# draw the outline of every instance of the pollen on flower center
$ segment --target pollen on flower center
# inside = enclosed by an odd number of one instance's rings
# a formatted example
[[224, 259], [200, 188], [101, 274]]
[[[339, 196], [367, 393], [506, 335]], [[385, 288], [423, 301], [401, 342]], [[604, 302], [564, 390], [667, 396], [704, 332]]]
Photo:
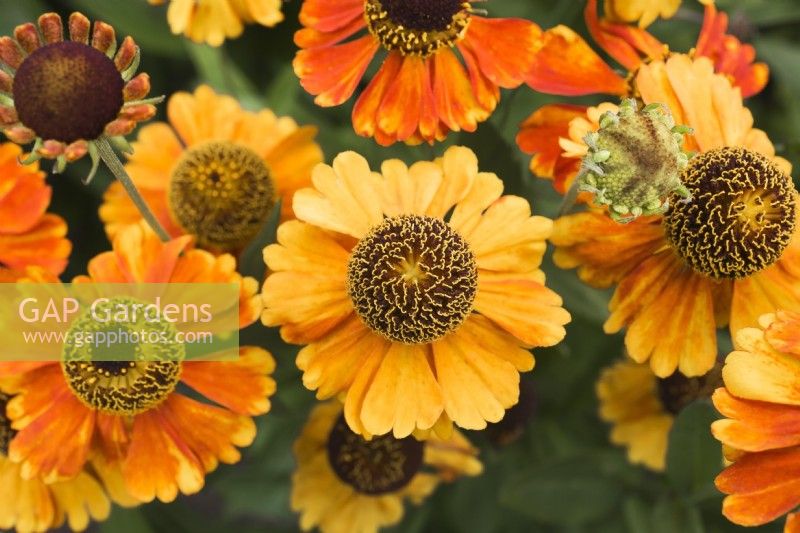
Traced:
[[6, 395], [0, 392], [0, 455], [7, 455], [9, 445], [16, 432], [11, 427], [10, 421], [6, 415], [6, 407], [10, 398]]
[[385, 49], [398, 52], [404, 55], [414, 55], [426, 57], [445, 47], [451, 47], [462, 37], [470, 19], [470, 4], [461, 0], [365, 0], [365, 15], [369, 31], [378, 38]]
[[351, 431], [344, 420], [344, 416], [340, 416], [330, 433], [327, 444], [328, 458], [330, 465], [335, 473], [341, 480], [354, 488], [357, 492], [374, 496], [397, 491], [406, 486], [421, 468], [423, 460], [423, 443], [411, 436], [400, 439], [395, 438], [391, 434], [380, 436], [367, 440]]
[[765, 156], [743, 148], [726, 147], [694, 156], [681, 179], [693, 197], [691, 201], [673, 203], [664, 220], [666, 235], [681, 257], [696, 271], [717, 279], [746, 277], [771, 265], [779, 259], [790, 240], [795, 226], [796, 193], [790, 178]]
[[36, 50], [22, 62], [14, 77], [13, 88], [13, 99], [20, 121], [42, 138], [60, 141], [68, 144], [81, 139], [92, 140], [99, 138], [106, 126], [116, 118], [123, 105], [124, 80], [111, 59], [93, 47], [82, 43], [69, 41], [50, 44]]
[[473, 253], [465, 240], [441, 219], [416, 215], [404, 215], [387, 219], [362, 238], [352, 252], [348, 266], [347, 289], [358, 315], [372, 329], [390, 340], [410, 344], [431, 342], [458, 328], [471, 311], [477, 290], [477, 264]]
[[173, 171], [169, 187], [169, 206], [173, 217], [187, 232], [196, 236], [199, 244], [229, 250], [242, 246], [256, 235], [268, 217], [275, 204], [276, 193], [270, 171], [263, 159], [250, 149], [234, 143], [213, 141], [188, 149]]
[[[182, 361], [185, 356], [185, 345], [175, 341], [177, 331], [174, 324], [165, 320], [149, 321], [142, 314], [134, 319], [115, 314], [120, 305], [143, 304], [128, 297], [114, 297], [86, 311], [71, 324], [68, 335], [73, 342], [65, 343], [62, 356], [62, 370], [72, 392], [88, 407], [107, 413], [119, 415], [134, 415], [156, 407], [173, 392], [180, 378]], [[98, 316], [108, 320], [98, 321]]]
[[703, 398], [709, 398], [717, 388], [723, 385], [722, 376], [722, 364], [716, 364], [707, 374], [697, 377], [687, 377], [678, 371], [666, 378], [657, 378], [657, 386], [658, 396], [665, 410], [670, 414], [677, 415], [685, 407], [696, 400]]

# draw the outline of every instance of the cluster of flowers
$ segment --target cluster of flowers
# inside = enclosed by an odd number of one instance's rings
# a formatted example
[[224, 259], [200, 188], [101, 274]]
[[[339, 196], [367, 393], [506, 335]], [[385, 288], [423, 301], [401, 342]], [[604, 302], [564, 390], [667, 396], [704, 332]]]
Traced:
[[[763, 89], [769, 74], [749, 46], [726, 34], [727, 18], [709, 3], [697, 46], [688, 53], [674, 52], [628, 19], [649, 23], [660, 11], [631, 12], [622, 0], [606, 4], [607, 19], [598, 19], [596, 0], [588, 0], [584, 17], [594, 41], [629, 73], [622, 76], [567, 26], [546, 30], [520, 19], [491, 19], [461, 0], [305, 0], [294, 67], [302, 85], [324, 107], [350, 100], [379, 50], [386, 56], [354, 105], [353, 127], [381, 144], [435, 142], [458, 130], [473, 131], [497, 108], [501, 88], [529, 87], [559, 95], [607, 94], [627, 100], [590, 107], [556, 103], [536, 110], [521, 127], [517, 142], [532, 157], [531, 170], [564, 194], [573, 187], [584, 210], [553, 221], [533, 214], [526, 199], [504, 194], [500, 177], [480, 170], [476, 155], [465, 147], [451, 147], [433, 162], [385, 161], [377, 172], [356, 152], [341, 153], [326, 166], [313, 129], [264, 109], [254, 113], [207, 87], [170, 96], [166, 122], [143, 126], [131, 147], [123, 137], [156, 113], [147, 74], [135, 75], [140, 50], [129, 36], [118, 48], [114, 28], [73, 13], [66, 25], [53, 13], [0, 39], [0, 127], [13, 143], [0, 144], [0, 280], [58, 281], [70, 251], [64, 220], [46, 212], [51, 194], [36, 160], [55, 159], [57, 169], [87, 154], [107, 162], [111, 145], [131, 152], [119, 180], [106, 191], [100, 214], [113, 248], [93, 258], [80, 282], [233, 282], [240, 286], [239, 325], [279, 326], [283, 340], [303, 346], [296, 359], [305, 385], [321, 399], [297, 442], [292, 501], [304, 529], [366, 532], [401, 520], [405, 498], [418, 503], [444, 481], [481, 472], [476, 450], [457, 429], [482, 430], [520, 401], [520, 374], [535, 367], [531, 349], [560, 343], [570, 316], [540, 270], [548, 239], [556, 248], [554, 261], [594, 287], [616, 287], [605, 332], [625, 331], [628, 359], [605, 371], [598, 385], [602, 417], [615, 423], [611, 440], [629, 447], [630, 460], [663, 470], [667, 436], [675, 414], [693, 399], [709, 395], [725, 418], [712, 426], [732, 464], [717, 479], [727, 517], [740, 524], [762, 524], [797, 506], [800, 402], [796, 378], [800, 373], [800, 241], [795, 237], [797, 201], [789, 166], [754, 122], [742, 99]], [[39, 532], [66, 522], [76, 531], [108, 515], [112, 501], [124, 507], [196, 493], [219, 463], [236, 463], [256, 435], [253, 417], [269, 412], [275, 362], [265, 349], [246, 345], [235, 362], [0, 363], [0, 527]], [[242, 31], [242, 21], [273, 25], [282, 19], [279, 0], [218, 1], [195, 10], [191, 1], [172, 0], [168, 16], [173, 30], [216, 45]], [[277, 241], [263, 250], [267, 274], [265, 282], [239, 275], [235, 257], [256, 235], [278, 200], [282, 203]], [[737, 351], [718, 364], [716, 330], [726, 324], [737, 337]], [[191, 388], [207, 402], [179, 392], [178, 386]], [[27, 156], [18, 145], [35, 143]]]

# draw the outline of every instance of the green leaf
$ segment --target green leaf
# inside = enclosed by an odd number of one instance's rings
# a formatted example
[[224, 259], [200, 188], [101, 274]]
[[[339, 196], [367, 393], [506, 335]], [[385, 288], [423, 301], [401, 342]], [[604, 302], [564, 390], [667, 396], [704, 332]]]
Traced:
[[257, 109], [261, 107], [261, 102], [253, 85], [232, 60], [226, 56], [225, 49], [221, 47], [212, 47], [205, 45], [193, 43], [187, 40], [184, 45], [202, 80], [210, 85], [219, 92], [235, 96], [245, 108]]
[[686, 533], [704, 533], [705, 530], [700, 513], [695, 508], [687, 506], [678, 498], [664, 496], [655, 505], [652, 516], [652, 528], [649, 530], [655, 533], [673, 533], [677, 532]]
[[711, 436], [710, 424], [719, 417], [713, 407], [708, 402], [695, 402], [684, 409], [676, 418], [669, 436], [669, 445], [667, 455], [667, 467], [666, 474], [669, 481], [681, 494], [688, 495], [706, 488], [722, 468], [721, 444]]
[[128, 509], [118, 507], [114, 507], [113, 512], [107, 520], [98, 524], [97, 530], [103, 533], [153, 533], [154, 530], [140, 508]]
[[507, 482], [500, 492], [499, 499], [501, 504], [535, 520], [551, 524], [566, 525], [580, 525], [594, 521], [611, 512], [619, 503], [621, 496], [621, 487], [615, 479], [606, 476], [598, 466], [598, 458], [590, 456], [578, 456], [550, 464], [526, 469], [522, 471]]

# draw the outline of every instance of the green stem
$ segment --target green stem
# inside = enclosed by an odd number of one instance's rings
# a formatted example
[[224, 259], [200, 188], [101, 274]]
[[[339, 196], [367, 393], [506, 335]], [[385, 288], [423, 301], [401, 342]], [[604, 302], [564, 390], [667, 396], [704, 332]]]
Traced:
[[125, 189], [127, 193], [145, 220], [155, 232], [162, 241], [166, 242], [171, 239], [169, 235], [161, 225], [141, 195], [130, 177], [125, 170], [123, 165], [106, 138], [102, 137], [95, 141], [100, 157], [109, 169]]

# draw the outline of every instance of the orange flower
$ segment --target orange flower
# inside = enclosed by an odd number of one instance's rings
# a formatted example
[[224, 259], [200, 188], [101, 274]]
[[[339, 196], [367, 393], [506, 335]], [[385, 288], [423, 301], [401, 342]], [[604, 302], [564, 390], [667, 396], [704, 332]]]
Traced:
[[[275, 367], [271, 355], [261, 348], [242, 346], [238, 360], [213, 362], [139, 361], [123, 368], [118, 362], [93, 362], [75, 367], [62, 362], [0, 363], [0, 375], [8, 378], [7, 392], [16, 396], [8, 403], [7, 413], [16, 434], [9, 446], [8, 459], [19, 464], [24, 478], [39, 477], [48, 483], [80, 474], [92, 453], [121, 468], [126, 490], [136, 499], [146, 502], [157, 498], [166, 502], [174, 500], [178, 493], [191, 494], [202, 490], [205, 474], [215, 469], [219, 463], [236, 463], [240, 458], [239, 448], [252, 444], [256, 429], [251, 417], [268, 412], [275, 383], [269, 376]], [[157, 283], [235, 283], [240, 285], [239, 322], [242, 328], [255, 320], [260, 312], [256, 281], [236, 274], [234, 258], [228, 255], [214, 256], [205, 251], [189, 248], [189, 236], [163, 243], [142, 223], [121, 230], [114, 240], [113, 251], [98, 255], [89, 263], [89, 275], [75, 279], [79, 282], [110, 283], [152, 282]], [[198, 401], [176, 391], [179, 381], [218, 405]], [[93, 372], [103, 372], [100, 382]]]
[[[278, 117], [268, 109], [252, 112], [245, 111], [234, 98], [216, 94], [210, 87], [202, 85], [192, 94], [180, 92], [170, 97], [167, 109], [169, 123], [159, 122], [142, 128], [125, 168], [163, 226], [171, 236], [194, 235], [199, 245], [214, 250], [232, 251], [240, 248], [256, 234], [268, 217], [277, 198], [282, 200], [281, 219], [291, 218], [291, 198], [296, 190], [309, 185], [312, 168], [322, 160], [322, 151], [314, 141], [317, 130], [310, 126], [300, 127], [290, 117]], [[106, 191], [100, 213], [108, 235], [112, 239], [120, 229], [143, 218], [120, 184], [116, 181]]]
[[[526, 80], [531, 87], [542, 92], [569, 96], [598, 93], [625, 96], [636, 96], [636, 91], [628, 83], [643, 63], [666, 59], [670, 54], [668, 47], [643, 29], [598, 19], [596, 0], [588, 0], [584, 13], [589, 31], [598, 45], [629, 72], [627, 78], [620, 76], [576, 33], [568, 27], [560, 25], [546, 31], [542, 34], [542, 45], [535, 55], [532, 67]], [[741, 88], [743, 96], [748, 97], [761, 91], [768, 80], [768, 67], [763, 63], [754, 63], [755, 55], [753, 47], [739, 42], [735, 37], [725, 34], [728, 21], [727, 14], [717, 12], [714, 4], [706, 4], [704, 23], [694, 51], [689, 53], [691, 57], [710, 57], [714, 62], [716, 71], [729, 77], [734, 85]], [[527, 132], [537, 124], [532, 115], [523, 129], [522, 136], [536, 136], [536, 131]], [[529, 145], [523, 150], [532, 151]], [[552, 117], [546, 124], [552, 124]]]
[[[729, 323], [732, 331], [755, 324], [756, 316], [779, 307], [800, 308], [800, 272], [796, 267], [800, 252], [800, 238], [795, 237], [797, 195], [789, 177], [790, 163], [774, 155], [774, 148], [763, 131], [752, 128], [753, 116], [742, 104], [740, 93], [722, 74], [715, 74], [710, 59], [676, 55], [665, 61], [654, 61], [640, 68], [634, 82], [645, 103], [660, 102], [667, 104], [677, 122], [694, 127], [694, 135], [687, 137], [686, 148], [700, 152], [690, 163], [682, 178], [696, 198], [688, 203], [675, 203], [665, 216], [644, 217], [626, 225], [618, 225], [598, 209], [557, 219], [552, 240], [558, 246], [553, 259], [563, 268], [577, 268], [581, 279], [597, 288], [618, 285], [609, 306], [611, 313], [603, 328], [610, 334], [627, 327], [625, 342], [630, 356], [639, 363], [649, 360], [653, 371], [662, 378], [677, 369], [690, 377], [709, 371], [716, 357], [716, 329]], [[579, 156], [580, 137], [561, 141], [575, 157]], [[728, 194], [709, 197], [712, 183], [724, 183]], [[744, 169], [751, 164], [764, 170], [757, 183], [747, 181], [756, 175]], [[591, 121], [573, 118], [573, 128], [579, 135]], [[729, 162], [731, 171], [722, 177], [716, 165]], [[719, 209], [714, 216], [702, 208]], [[759, 238], [770, 244], [762, 247]]]
[[530, 66], [541, 32], [536, 24], [520, 19], [492, 19], [478, 15], [469, 2], [450, 0], [431, 2], [427, 0], [305, 0], [299, 17], [304, 28], [296, 33], [295, 42], [301, 48], [294, 61], [294, 68], [304, 88], [315, 97], [319, 106], [337, 106], [352, 96], [376, 54], [382, 49], [387, 53], [378, 71], [356, 102], [352, 118], [355, 132], [385, 145], [400, 141], [415, 143], [443, 140], [450, 131], [472, 131], [493, 112], [500, 98], [499, 88], [516, 88], [522, 83]]
[[299, 220], [285, 223], [278, 228], [278, 243], [264, 249], [264, 258], [271, 272], [263, 287], [264, 325], [279, 326], [286, 342], [306, 344], [296, 357], [306, 386], [323, 399], [340, 396], [344, 400], [347, 423], [361, 435], [392, 433], [400, 439], [415, 431], [450, 427], [450, 421], [467, 429], [481, 429], [498, 420], [518, 401], [520, 373], [535, 366], [529, 347], [556, 345], [566, 333], [563, 327], [570, 319], [559, 296], [544, 286], [544, 275], [539, 268], [552, 223], [547, 218], [532, 216], [528, 201], [514, 196], [502, 196], [503, 183], [496, 175], [479, 171], [477, 158], [469, 149], [454, 146], [435, 162], [419, 162], [409, 167], [397, 160], [384, 161], [380, 174], [371, 171], [365, 159], [351, 151], [338, 155], [331, 166], [321, 165], [314, 170], [314, 187], [296, 192], [293, 208]]
[[[765, 524], [795, 509], [800, 503], [800, 400], [800, 358], [800, 313], [787, 311], [761, 316], [757, 327], [740, 329], [736, 335], [736, 350], [727, 357], [723, 373], [725, 387], [717, 390], [713, 397], [714, 404], [726, 418], [712, 423], [712, 432], [724, 445], [737, 451], [734, 463], [723, 471], [716, 479], [717, 487], [727, 495], [723, 503], [723, 515], [737, 524], [748, 526]], [[789, 514], [785, 531], [798, 532], [797, 518]]]
[[[21, 148], [13, 143], [1, 143], [0, 148], [0, 262], [3, 266], [1, 270], [23, 270], [28, 266], [40, 266], [57, 276], [66, 266], [72, 244], [66, 239], [67, 227], [65, 222], [60, 216], [45, 213], [51, 198], [52, 190], [45, 182], [45, 174], [38, 170], [38, 164], [21, 165], [18, 161], [22, 154]], [[13, 272], [5, 272], [4, 277], [13, 276]]]

